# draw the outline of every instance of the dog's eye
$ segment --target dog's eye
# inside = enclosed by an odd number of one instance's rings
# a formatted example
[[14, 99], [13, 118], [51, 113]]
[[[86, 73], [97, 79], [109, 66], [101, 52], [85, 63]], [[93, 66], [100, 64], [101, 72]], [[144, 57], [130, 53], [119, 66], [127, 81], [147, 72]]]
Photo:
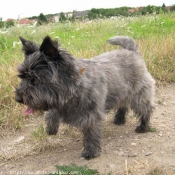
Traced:
[[22, 74], [18, 74], [17, 76], [21, 79], [25, 78], [26, 77]]
[[36, 83], [35, 79], [31, 79], [30, 82], [31, 85], [35, 85]]

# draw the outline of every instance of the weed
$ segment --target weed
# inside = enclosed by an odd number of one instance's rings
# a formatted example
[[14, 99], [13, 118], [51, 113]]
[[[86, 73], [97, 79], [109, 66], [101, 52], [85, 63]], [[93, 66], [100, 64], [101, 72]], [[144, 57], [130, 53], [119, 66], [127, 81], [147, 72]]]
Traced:
[[56, 168], [58, 169], [58, 173], [52, 174], [48, 174], [51, 175], [63, 175], [61, 174], [70, 175], [100, 175], [98, 171], [96, 170], [89, 169], [86, 165], [84, 166], [78, 166], [74, 164], [73, 164], [69, 166], [61, 166], [57, 165]]
[[155, 128], [150, 127], [149, 130], [149, 132], [156, 132], [158, 130]]
[[41, 123], [35, 130], [35, 131], [32, 132], [32, 135], [34, 138], [35, 139], [38, 141], [41, 141], [46, 139], [47, 137], [47, 133], [46, 135], [45, 129]]
[[164, 101], [163, 103], [163, 100], [158, 100], [158, 104], [161, 105], [163, 105]]
[[164, 171], [163, 170], [159, 168], [154, 168], [156, 169], [151, 170], [148, 175], [165, 175]]

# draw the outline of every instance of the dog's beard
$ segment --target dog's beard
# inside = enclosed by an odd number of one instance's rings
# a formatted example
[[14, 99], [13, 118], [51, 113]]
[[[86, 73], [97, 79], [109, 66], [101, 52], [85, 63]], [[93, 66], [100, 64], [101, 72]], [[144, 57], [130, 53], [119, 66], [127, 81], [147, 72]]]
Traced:
[[[27, 86], [16, 90], [16, 96], [20, 99], [22, 99], [20, 103], [28, 107], [23, 111], [24, 115], [27, 115], [32, 114], [36, 111], [46, 111], [53, 108], [57, 108], [63, 106], [68, 100], [66, 96], [66, 94], [69, 94], [68, 90], [63, 93], [57, 93], [60, 91], [59, 88], [59, 87], [52, 83], [45, 83], [45, 84], [34, 86]], [[71, 97], [71, 95], [70, 95], [67, 97]]]
[[46, 96], [46, 92], [43, 97], [42, 95], [44, 94], [38, 93], [41, 91], [36, 91], [37, 88], [32, 88], [30, 91], [28, 87], [28, 91], [25, 92], [25, 96], [23, 93], [22, 97], [23, 99], [23, 103], [26, 107], [27, 106], [23, 113], [25, 114], [23, 115], [29, 115], [35, 113], [35, 111], [41, 110], [46, 111], [48, 110], [48, 107], [49, 105], [46, 99], [43, 98]]

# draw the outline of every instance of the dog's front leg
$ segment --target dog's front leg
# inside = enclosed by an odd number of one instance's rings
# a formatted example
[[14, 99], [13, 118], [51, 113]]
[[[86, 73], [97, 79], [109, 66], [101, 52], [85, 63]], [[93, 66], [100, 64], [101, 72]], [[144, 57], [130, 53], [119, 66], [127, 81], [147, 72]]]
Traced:
[[49, 110], [46, 114], [46, 122], [47, 126], [46, 129], [46, 133], [49, 135], [56, 135], [58, 131], [59, 123], [60, 123], [59, 120], [58, 111], [55, 109], [51, 110]]
[[83, 138], [84, 149], [82, 153], [82, 156], [86, 159], [91, 159], [99, 156], [100, 154], [100, 150], [101, 150], [100, 146], [100, 142], [102, 135], [102, 126], [101, 121], [96, 122], [98, 123], [93, 124], [93, 122], [90, 126], [86, 126], [83, 128], [84, 140]]

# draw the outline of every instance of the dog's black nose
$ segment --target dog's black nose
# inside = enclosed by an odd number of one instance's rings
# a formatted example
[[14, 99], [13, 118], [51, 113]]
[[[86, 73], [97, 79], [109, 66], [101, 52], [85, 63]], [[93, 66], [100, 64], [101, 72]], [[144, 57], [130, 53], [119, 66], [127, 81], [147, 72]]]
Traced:
[[18, 96], [16, 96], [15, 100], [20, 103], [23, 103], [23, 101], [22, 97]]

